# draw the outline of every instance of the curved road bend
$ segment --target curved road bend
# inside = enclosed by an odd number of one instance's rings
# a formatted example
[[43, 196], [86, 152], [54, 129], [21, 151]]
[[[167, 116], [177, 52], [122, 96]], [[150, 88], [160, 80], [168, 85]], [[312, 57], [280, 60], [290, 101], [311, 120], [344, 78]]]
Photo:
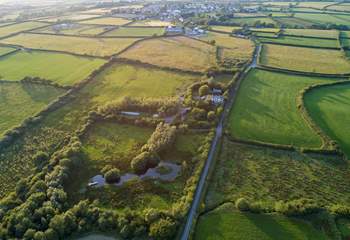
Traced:
[[181, 235], [181, 240], [188, 240], [191, 232], [193, 221], [195, 219], [200, 202], [204, 187], [206, 179], [208, 175], [210, 167], [211, 167], [216, 149], [219, 141], [222, 136], [223, 128], [223, 123], [224, 119], [229, 112], [234, 102], [235, 96], [241, 81], [249, 70], [257, 66], [258, 56], [261, 49], [261, 45], [258, 45], [255, 52], [252, 62], [246, 69], [244, 73], [239, 80], [237, 86], [231, 90], [230, 98], [225, 106], [225, 108], [217, 127], [215, 136], [213, 140], [205, 166], [201, 174], [200, 179], [197, 185], [194, 198], [190, 209], [188, 215], [185, 227]]

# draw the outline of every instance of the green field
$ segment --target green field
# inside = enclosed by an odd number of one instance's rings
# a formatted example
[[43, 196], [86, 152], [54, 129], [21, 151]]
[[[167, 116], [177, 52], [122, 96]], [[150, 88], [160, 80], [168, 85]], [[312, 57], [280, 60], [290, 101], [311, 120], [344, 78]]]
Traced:
[[59, 24], [40, 29], [35, 31], [35, 32], [42, 33], [47, 33], [64, 34], [73, 35], [90, 36], [94, 36], [108, 30], [108, 28], [104, 26], [92, 25], [78, 24], [72, 24], [72, 25], [73, 26], [61, 29], [60, 28]]
[[341, 74], [350, 72], [350, 62], [346, 58], [343, 53], [339, 50], [313, 49], [315, 48], [295, 47], [287, 46], [268, 44], [264, 44], [261, 52], [260, 59], [260, 64], [273, 67], [285, 69], [292, 70], [307, 72], [330, 74]]
[[311, 115], [313, 119], [329, 136], [337, 141], [341, 147], [342, 150], [346, 153], [348, 158], [350, 158], [350, 140], [348, 136], [350, 129], [349, 120], [350, 122], [350, 117], [349, 113], [350, 109], [350, 84], [342, 85], [327, 87], [322, 88], [313, 90], [306, 94], [305, 101], [306, 106]]
[[281, 24], [288, 27], [295, 28], [307, 28], [313, 25], [313, 23], [309, 21], [302, 19], [291, 17], [285, 17], [281, 18], [275, 18], [276, 21]]
[[326, 30], [308, 29], [285, 29], [284, 32], [284, 34], [299, 36], [314, 37], [328, 38], [337, 39], [339, 34], [336, 30]]
[[105, 38], [103, 39], [78, 37], [72, 36], [46, 35], [34, 34], [26, 33], [22, 33], [22, 34], [2, 40], [3, 43], [18, 45], [34, 49], [38, 49], [60, 51], [69, 52], [82, 55], [89, 55], [102, 57], [109, 56], [113, 55], [118, 53], [139, 39], [135, 38]]
[[147, 37], [155, 35], [160, 36], [164, 34], [164, 28], [151, 28], [139, 27], [141, 28], [135, 27], [131, 27], [127, 28], [125, 27], [121, 27], [112, 31], [107, 32], [104, 36], [117, 36], [115, 37], [123, 36], [142, 37]]
[[93, 14], [82, 14], [76, 13], [78, 14], [65, 15], [57, 17], [51, 17], [43, 19], [43, 21], [52, 22], [52, 23], [64, 21], [77, 21], [82, 20], [99, 17], [99, 15]]
[[329, 206], [333, 204], [344, 204], [348, 206], [350, 195], [350, 181], [348, 177], [350, 173], [350, 168], [347, 162], [342, 159], [324, 155], [309, 155], [293, 151], [286, 151], [270, 148], [234, 143], [225, 138], [217, 160], [209, 186], [205, 201], [208, 210], [223, 202], [231, 201], [235, 201], [239, 198], [243, 197], [252, 202], [260, 201], [268, 205], [273, 205], [276, 201], [303, 198], [308, 198], [313, 200], [322, 205]]
[[297, 76], [260, 70], [252, 70], [243, 81], [238, 94], [236, 102], [230, 114], [228, 129], [233, 137], [240, 139], [259, 141], [276, 144], [293, 145], [297, 147], [316, 148], [322, 146], [322, 140], [311, 128], [303, 118], [297, 106], [297, 99], [302, 89], [312, 84], [316, 84], [329, 83], [331, 79]]
[[318, 14], [300, 13], [296, 13], [295, 16], [295, 18], [299, 18], [304, 20], [309, 21], [315, 24], [334, 24], [350, 26], [350, 15], [345, 15], [325, 14]]
[[300, 46], [320, 47], [329, 48], [340, 48], [338, 40], [324, 39], [305, 38], [301, 37], [285, 36], [281, 36], [278, 38], [262, 38], [264, 37], [259, 38], [259, 41], [264, 42], [269, 42], [281, 44], [288, 44]]
[[266, 17], [248, 17], [246, 18], [234, 18], [230, 20], [230, 23], [233, 23], [239, 25], [247, 25], [252, 26], [256, 24], [258, 22], [262, 24], [276, 24], [276, 23], [273, 19]]
[[218, 31], [223, 32], [229, 33], [229, 34], [233, 32], [234, 30], [238, 30], [242, 28], [238, 27], [226, 26], [220, 26], [213, 25], [209, 26], [210, 28], [210, 30]]
[[47, 23], [33, 22], [22, 22], [24, 23], [20, 23], [8, 26], [0, 27], [0, 37], [4, 37], [8, 35], [9, 35], [23, 31], [25, 31], [41, 27], [48, 25]]
[[15, 48], [7, 47], [0, 47], [0, 57], [7, 54], [12, 52], [16, 50]]
[[27, 118], [39, 112], [47, 106], [51, 102], [64, 93], [64, 90], [55, 88], [50, 86], [43, 86], [36, 84], [31, 84], [9, 83], [0, 82], [0, 137], [7, 131], [20, 124]]
[[50, 80], [63, 86], [71, 86], [83, 80], [95, 70], [97, 69], [106, 62], [105, 60], [72, 56], [72, 55], [56, 53], [51, 53], [36, 51], [21, 51], [0, 59], [0, 71], [3, 79], [17, 81], [22, 79], [27, 76], [32, 77], [39, 77], [45, 79]]
[[261, 214], [243, 213], [236, 210], [233, 204], [227, 203], [212, 211], [201, 216], [200, 217], [198, 222], [194, 239], [199, 240], [214, 240], [218, 239], [227, 240], [257, 240], [255, 239], [264, 240], [317, 240], [328, 239], [324, 234], [314, 227], [308, 222], [304, 220], [295, 218], [288, 218], [284, 216], [275, 214]]

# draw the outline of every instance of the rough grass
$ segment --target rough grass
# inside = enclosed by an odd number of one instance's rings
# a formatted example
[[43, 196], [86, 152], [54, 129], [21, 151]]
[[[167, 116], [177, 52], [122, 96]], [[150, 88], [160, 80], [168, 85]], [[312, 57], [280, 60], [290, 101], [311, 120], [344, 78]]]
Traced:
[[20, 124], [27, 118], [39, 112], [47, 106], [47, 105], [65, 92], [61, 89], [59, 89], [49, 86], [44, 86], [36, 84], [5, 83], [1, 81], [0, 86], [0, 137], [7, 131]]
[[253, 240], [257, 239], [262, 240], [275, 240], [279, 239], [290, 240], [316, 240], [329, 239], [321, 232], [312, 226], [311, 223], [301, 219], [293, 218], [288, 218], [284, 216], [275, 214], [256, 214], [240, 212], [236, 210], [233, 204], [224, 204], [218, 208], [200, 217], [198, 222], [194, 239], [199, 240], [213, 240], [217, 239], [228, 240]]
[[204, 72], [211, 67], [216, 66], [216, 50], [214, 46], [181, 36], [181, 37], [162, 38], [147, 40], [138, 43], [119, 56], [131, 59], [160, 66], [200, 72]]
[[141, 27], [143, 28], [134, 27], [130, 28], [122, 27], [106, 33], [104, 36], [117, 36], [115, 37], [124, 36], [143, 37], [153, 36], [154, 35], [159, 35], [157, 36], [163, 35], [165, 31], [164, 28], [147, 28]]
[[349, 140], [350, 124], [349, 126], [350, 118], [349, 112], [350, 110], [350, 83], [346, 85], [331, 86], [313, 90], [306, 94], [305, 101], [306, 106], [312, 117], [315, 122], [332, 138], [337, 141], [340, 145], [342, 150], [346, 153], [348, 158], [350, 158], [350, 138]]
[[23, 31], [25, 31], [40, 27], [46, 26], [47, 24], [48, 23], [32, 22], [25, 22], [16, 24], [13, 25], [0, 27], [0, 37], [4, 37], [9, 35]]
[[337, 39], [339, 34], [336, 30], [326, 30], [308, 29], [285, 29], [284, 32], [285, 34], [298, 36], [315, 37], [320, 37]]
[[24, 34], [17, 35], [13, 37], [2, 40], [3, 43], [18, 45], [20, 45], [28, 48], [39, 49], [61, 51], [71, 52], [76, 54], [97, 56], [101, 57], [113, 55], [121, 51], [139, 39], [135, 38], [129, 38], [107, 39], [99, 39], [79, 37], [46, 35], [23, 33]]
[[342, 159], [338, 159], [328, 156], [307, 155], [296, 152], [286, 151], [263, 147], [258, 147], [241, 144], [237, 144], [225, 139], [211, 179], [206, 200], [206, 205], [209, 209], [223, 202], [236, 200], [243, 197], [253, 202], [258, 201], [269, 203], [273, 203], [280, 200], [289, 200], [301, 198], [309, 198], [314, 200], [318, 203], [327, 206], [338, 203], [341, 204], [349, 205], [350, 193], [350, 178], [349, 180], [350, 169], [349, 164]]
[[230, 115], [228, 128], [231, 134], [236, 138], [247, 140], [255, 140], [269, 143], [289, 145], [293, 145], [297, 147], [316, 148], [321, 146], [322, 142], [320, 137], [315, 133], [303, 118], [297, 106], [297, 99], [301, 90], [310, 85], [326, 83], [332, 81], [331, 79], [291, 75], [261, 70], [252, 70], [243, 81], [237, 96], [237, 100], [232, 110]]
[[83, 35], [92, 36], [102, 33], [106, 30], [106, 26], [86, 25], [81, 24], [77, 24], [72, 27], [73, 28], [68, 29], [64, 29], [59, 31], [55, 31], [54, 26], [48, 26], [48, 27], [37, 30], [34, 32], [45, 33], [65, 34], [76, 35], [80, 35], [85, 36]]
[[312, 72], [329, 74], [333, 74], [350, 73], [350, 63], [343, 54], [340, 50], [332, 50], [318, 49], [299, 47], [284, 46], [280, 45], [266, 44], [263, 47], [261, 54], [261, 64], [273, 67], [308, 72]]
[[36, 51], [26, 52], [28, 51], [21, 51], [0, 59], [0, 71], [3, 79], [17, 81], [22, 79], [27, 76], [34, 77], [38, 77], [50, 80], [63, 86], [70, 86], [86, 78], [93, 71], [99, 68], [106, 61], [101, 59], [78, 57], [70, 55], [57, 53], [51, 53]]
[[250, 59], [254, 50], [254, 46], [253, 42], [247, 39], [232, 37], [230, 35], [211, 32], [209, 32], [206, 36], [202, 37], [201, 36], [201, 40], [207, 41], [209, 42], [214, 40], [215, 41], [215, 45], [234, 50], [233, 52], [236, 56], [236, 58], [243, 59], [241, 58]]
[[339, 48], [339, 41], [335, 39], [334, 40], [330, 39], [322, 39], [308, 38], [289, 36], [281, 36], [278, 38], [262, 38], [264, 37], [259, 38], [259, 41], [264, 42], [272, 42], [280, 44], [290, 44], [300, 46], [320, 47], [327, 48]]
[[109, 17], [105, 17], [103, 18], [99, 18], [88, 20], [82, 21], [79, 23], [90, 24], [107, 25], [124, 25], [131, 22], [132, 21], [122, 18]]

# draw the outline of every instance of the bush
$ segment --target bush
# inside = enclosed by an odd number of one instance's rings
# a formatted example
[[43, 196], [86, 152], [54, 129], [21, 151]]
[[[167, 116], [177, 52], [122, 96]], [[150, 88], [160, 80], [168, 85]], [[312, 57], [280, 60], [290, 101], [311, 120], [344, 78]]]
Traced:
[[278, 202], [275, 204], [275, 208], [276, 212], [278, 212], [287, 216], [300, 216], [313, 213], [319, 212], [321, 209], [313, 200], [302, 198], [304, 199], [299, 199], [287, 202], [281, 202], [283, 201]]
[[243, 211], [248, 211], [250, 209], [249, 204], [249, 202], [244, 198], [240, 198], [236, 200], [235, 205], [238, 210]]
[[114, 168], [112, 165], [106, 165], [106, 166], [102, 168], [101, 172], [104, 177], [106, 173]]
[[154, 167], [158, 165], [160, 161], [159, 157], [157, 154], [148, 152], [149, 151], [144, 151], [146, 152], [143, 152], [134, 158], [131, 162], [131, 166], [135, 173], [140, 174], [144, 173], [146, 172], [148, 168]]
[[151, 224], [149, 232], [150, 237], [154, 238], [155, 239], [162, 239], [160, 240], [168, 239], [172, 239], [172, 238], [176, 231], [176, 224], [173, 220], [169, 218], [164, 218], [166, 219], [161, 219]]
[[107, 183], [115, 183], [120, 181], [120, 170], [116, 168], [114, 168], [106, 172], [104, 176]]
[[208, 111], [207, 117], [208, 121], [215, 121], [216, 119], [216, 115], [214, 111], [210, 111], [209, 113]]
[[37, 152], [33, 157], [33, 161], [36, 168], [39, 169], [40, 169], [48, 162], [49, 158], [48, 154], [43, 152]]
[[208, 95], [210, 91], [210, 89], [208, 85], [204, 85], [200, 87], [199, 90], [199, 95], [202, 96]]

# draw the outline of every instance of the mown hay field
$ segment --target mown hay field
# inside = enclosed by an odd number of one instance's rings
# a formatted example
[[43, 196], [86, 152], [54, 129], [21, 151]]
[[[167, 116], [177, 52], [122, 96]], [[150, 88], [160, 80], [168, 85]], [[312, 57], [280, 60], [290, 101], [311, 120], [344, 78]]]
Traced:
[[40, 51], [21, 51], [14, 54], [9, 55], [0, 59], [0, 70], [2, 78], [6, 80], [18, 81], [26, 77], [39, 77], [59, 84], [63, 86], [71, 86], [83, 80], [107, 61], [101, 59], [80, 57], [65, 54], [44, 52]]
[[209, 185], [208, 193], [205, 200], [207, 208], [210, 209], [223, 202], [236, 200], [243, 197], [252, 202], [262, 201], [266, 204], [273, 204], [277, 201], [304, 198], [312, 199], [319, 204], [327, 206], [334, 204], [342, 204], [349, 205], [348, 200], [350, 196], [350, 181], [348, 177], [350, 173], [350, 167], [343, 159], [325, 155], [309, 155], [294, 151], [286, 151], [263, 147], [234, 143], [225, 138]]
[[165, 33], [165, 29], [160, 27], [161, 28], [157, 28], [133, 27], [128, 27], [130, 28], [124, 27], [120, 27], [120, 28], [110, 31], [103, 35], [104, 36], [113, 36], [118, 37], [122, 36], [122, 37], [126, 36], [139, 37], [147, 37], [156, 35], [159, 36], [163, 35]]
[[306, 38], [302, 37], [286, 36], [281, 36], [277, 38], [266, 38], [262, 37], [258, 39], [260, 40], [258, 41], [270, 43], [269, 42], [288, 45], [288, 44], [300, 46], [306, 46], [324, 48], [339, 48], [339, 41], [335, 39], [334, 40], [330, 39], [324, 39]]
[[296, 218], [289, 218], [285, 216], [276, 214], [256, 214], [237, 211], [232, 203], [227, 203], [199, 217], [194, 238], [196, 240], [209, 240], [222, 239], [239, 240], [243, 239], [248, 240], [267, 240], [288, 239], [311, 240], [324, 240], [328, 239], [323, 233], [311, 225], [308, 221]]
[[20, 124], [26, 119], [31, 116], [39, 112], [47, 106], [51, 102], [64, 93], [64, 90], [49, 86], [45, 86], [36, 84], [9, 83], [0, 82], [0, 137], [7, 131]]
[[[79, 24], [75, 24], [71, 27], [66, 29], [60, 29], [58, 25], [48, 26], [48, 27], [37, 30], [34, 32], [41, 33], [46, 33], [61, 34], [80, 35], [84, 36], [85, 35], [89, 36], [93, 36], [101, 33], [109, 29], [104, 26], [92, 25]], [[60, 30], [56, 30], [57, 29], [58, 29]]]
[[330, 74], [335, 74], [350, 73], [350, 62], [346, 58], [343, 53], [339, 50], [333, 50], [319, 49], [299, 47], [295, 47], [278, 45], [270, 44], [264, 44], [262, 49], [260, 63], [264, 65], [279, 68], [306, 72], [310, 72]]
[[284, 32], [284, 34], [299, 36], [314, 37], [328, 38], [337, 39], [339, 34], [338, 31], [334, 30], [326, 30], [308, 29], [285, 29]]
[[7, 54], [12, 52], [16, 50], [15, 48], [7, 47], [0, 47], [0, 57]]
[[346, 153], [348, 158], [350, 158], [350, 141], [349, 137], [350, 127], [349, 123], [350, 121], [350, 83], [346, 85], [339, 85], [315, 89], [307, 93], [305, 97], [305, 104], [312, 118], [325, 132], [325, 133], [338, 142], [342, 150]]
[[135, 38], [127, 38], [111, 39], [107, 38], [103, 39], [87, 38], [81, 37], [45, 35], [24, 33], [13, 37], [1, 40], [2, 43], [18, 45], [28, 48], [36, 49], [49, 50], [68, 52], [82, 55], [86, 55], [102, 57], [109, 56], [116, 54], [124, 49], [139, 39]]
[[227, 34], [223, 34], [219, 33], [209, 32], [207, 35], [200, 38], [201, 40], [208, 41], [208, 43], [214, 40], [216, 46], [224, 47], [225, 48], [232, 49], [235, 54], [236, 54], [237, 58], [244, 58], [248, 59], [252, 56], [254, 49], [254, 44], [251, 40], [234, 37], [231, 37], [231, 36]]
[[130, 24], [130, 26], [145, 27], [149, 26], [154, 27], [165, 27], [174, 25], [172, 23], [167, 21], [153, 20], [145, 20], [143, 21], [137, 21]]
[[189, 38], [180, 36], [182, 37], [162, 38], [141, 41], [120, 55], [120, 57], [127, 58], [159, 66], [186, 70], [190, 71], [203, 72], [211, 67], [216, 66], [216, 50], [214, 46]]
[[67, 21], [77, 21], [82, 20], [99, 17], [99, 15], [95, 14], [71, 14], [73, 15], [68, 15], [55, 17], [51, 17], [43, 19], [42, 20], [42, 21], [56, 23], [54, 22]]
[[210, 28], [210, 30], [225, 32], [229, 34], [231, 34], [234, 30], [238, 30], [242, 28], [240, 27], [225, 26], [211, 25]]
[[99, 18], [88, 20], [82, 21], [79, 23], [88, 24], [107, 25], [124, 25], [131, 22], [130, 20], [122, 18], [112, 17], [102, 17], [104, 18]]
[[9, 35], [23, 31], [27, 31], [33, 29], [46, 26], [47, 24], [48, 23], [34, 22], [22, 22], [24, 23], [20, 23], [12, 25], [0, 27], [0, 37], [4, 37]]
[[262, 70], [251, 70], [243, 81], [237, 96], [237, 100], [230, 114], [228, 126], [228, 130], [233, 137], [240, 139], [258, 141], [275, 144], [292, 145], [297, 147], [314, 148], [322, 147], [322, 139], [313, 130], [304, 119], [297, 105], [297, 99], [301, 91], [308, 86], [314, 84], [320, 84], [332, 82], [331, 79], [316, 77], [309, 77], [278, 73]]

